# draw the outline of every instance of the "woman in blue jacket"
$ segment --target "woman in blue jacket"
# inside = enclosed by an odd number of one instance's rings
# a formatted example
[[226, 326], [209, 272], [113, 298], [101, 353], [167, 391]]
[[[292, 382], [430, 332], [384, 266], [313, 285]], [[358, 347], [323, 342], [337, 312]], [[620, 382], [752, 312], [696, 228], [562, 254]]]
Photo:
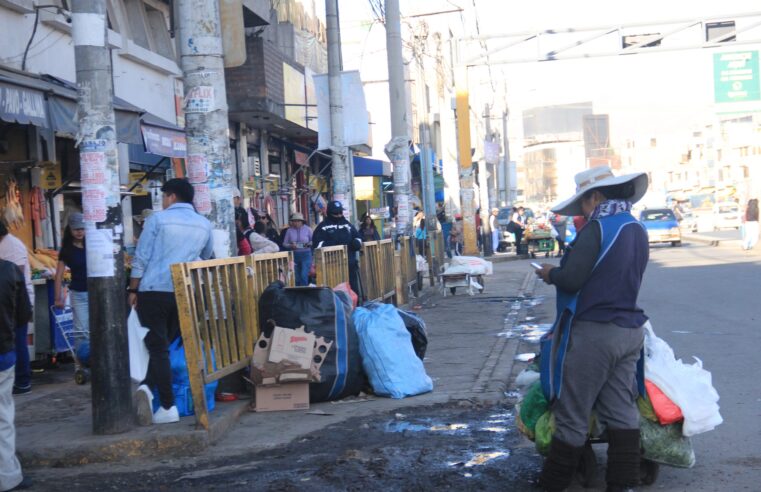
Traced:
[[536, 275], [557, 288], [557, 317], [551, 333], [542, 341], [541, 366], [541, 383], [556, 422], [556, 429], [538, 484], [547, 491], [561, 491], [568, 487], [587, 440], [590, 416], [595, 410], [598, 422], [605, 430], [609, 444], [606, 478], [608, 491], [625, 490], [639, 484], [640, 454], [639, 415], [636, 400], [642, 381], [638, 369], [644, 338], [645, 313], [637, 306], [637, 298], [649, 255], [648, 237], [644, 228], [630, 213], [632, 205], [645, 194], [648, 184], [647, 174], [641, 173], [615, 177], [608, 167], [598, 167], [576, 174], [577, 194], [553, 208], [554, 213], [566, 216], [584, 215], [589, 221], [568, 247], [559, 267], [545, 263]]

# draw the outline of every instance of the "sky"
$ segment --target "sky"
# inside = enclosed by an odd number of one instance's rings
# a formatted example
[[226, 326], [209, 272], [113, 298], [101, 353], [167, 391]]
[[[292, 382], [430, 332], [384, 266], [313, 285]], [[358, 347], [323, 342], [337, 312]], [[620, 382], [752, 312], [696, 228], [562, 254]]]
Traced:
[[[520, 112], [530, 107], [586, 101], [593, 101], [595, 112], [611, 114], [611, 137], [614, 142], [665, 135], [680, 138], [710, 121], [711, 115], [726, 109], [713, 103], [713, 49], [695, 49], [653, 54], [602, 57], [574, 60], [497, 65], [499, 59], [523, 59], [564, 46], [579, 39], [578, 35], [545, 39], [540, 47], [534, 41], [490, 56], [491, 70], [472, 68], [469, 73], [469, 84], [472, 93], [492, 104], [493, 112], [500, 113], [505, 104], [503, 97], [506, 90], [511, 117], [511, 134], [515, 125], [520, 132]], [[447, 20], [457, 22], [459, 17], [469, 33], [476, 34], [476, 17], [481, 36], [500, 35], [537, 30], [625, 25], [645, 23], [651, 26], [633, 29], [630, 33], [667, 32], [676, 26], [657, 25], [658, 22], [721, 16], [731, 19], [733, 14], [759, 12], [754, 22], [761, 20], [761, 4], [756, 0], [695, 1], [679, 0], [644, 0], [628, 2], [590, 0], [575, 2], [550, 0], [529, 2], [497, 0], [401, 0], [402, 17], [462, 7], [463, 14], [447, 14]], [[369, 72], [367, 63], [357, 63], [357, 55], [386, 50], [381, 41], [385, 32], [380, 24], [371, 24], [372, 14], [368, 0], [341, 1], [342, 30], [361, 29], [369, 33], [363, 41], [344, 47], [344, 62]], [[618, 43], [618, 38], [612, 36], [599, 39], [586, 47], [569, 50], [568, 55], [607, 50]], [[680, 46], [680, 40], [700, 39], [701, 28], [681, 32], [673, 43]], [[723, 51], [759, 50], [759, 45], [727, 46]], [[761, 40], [761, 26], [747, 32], [748, 38]], [[506, 42], [503, 38], [486, 41], [492, 49]], [[378, 76], [384, 76], [384, 67], [368, 67], [376, 69]], [[429, 17], [433, 23], [445, 16]]]

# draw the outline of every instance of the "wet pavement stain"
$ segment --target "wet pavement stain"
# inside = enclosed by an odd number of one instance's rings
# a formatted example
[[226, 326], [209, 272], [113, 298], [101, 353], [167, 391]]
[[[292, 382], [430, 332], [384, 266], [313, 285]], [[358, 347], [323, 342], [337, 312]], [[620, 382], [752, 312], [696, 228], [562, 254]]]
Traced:
[[[149, 491], [211, 490], [322, 491], [346, 490], [357, 491], [499, 490], [526, 491], [533, 490], [530, 481], [538, 475], [542, 460], [516, 429], [511, 406], [465, 408], [454, 405], [408, 409], [402, 415], [393, 413], [366, 418], [359, 417], [326, 428], [280, 448], [233, 457], [213, 458], [180, 468], [158, 468], [149, 473], [78, 476], [76, 490], [104, 490], [115, 488], [122, 490]], [[55, 485], [40, 483], [41, 487]]]

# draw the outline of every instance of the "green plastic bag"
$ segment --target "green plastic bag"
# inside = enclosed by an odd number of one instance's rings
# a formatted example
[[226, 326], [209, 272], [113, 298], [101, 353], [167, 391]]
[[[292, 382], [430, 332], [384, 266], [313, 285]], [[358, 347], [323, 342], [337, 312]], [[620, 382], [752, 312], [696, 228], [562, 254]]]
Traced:
[[549, 405], [545, 398], [541, 387], [541, 383], [537, 380], [529, 389], [522, 400], [520, 408], [520, 418], [524, 426], [530, 433], [535, 434], [535, 428], [540, 417], [549, 410]]
[[644, 418], [652, 422], [658, 423], [658, 419], [651, 404], [649, 400], [646, 399], [641, 396], [637, 397], [637, 404], [640, 415]]
[[682, 435], [682, 422], [663, 426], [641, 416], [640, 421], [641, 443], [643, 450], [643, 457], [648, 460], [676, 467], [692, 468], [696, 460], [690, 438]]
[[541, 455], [546, 456], [549, 452], [552, 437], [556, 429], [556, 424], [554, 416], [551, 411], [547, 411], [537, 421], [535, 429], [535, 445], [536, 449]]

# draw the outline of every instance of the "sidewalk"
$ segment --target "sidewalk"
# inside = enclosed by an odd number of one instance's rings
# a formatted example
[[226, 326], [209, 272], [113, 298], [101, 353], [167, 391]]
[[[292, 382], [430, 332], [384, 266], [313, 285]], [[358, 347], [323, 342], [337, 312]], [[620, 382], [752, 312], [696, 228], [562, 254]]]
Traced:
[[[539, 322], [552, 308], [550, 300], [533, 307], [509, 298], [535, 294], [546, 295], [545, 286], [536, 280], [527, 260], [495, 262], [493, 276], [486, 278], [485, 293], [472, 297], [458, 291], [456, 296], [442, 297], [439, 291], [428, 288], [421, 297], [411, 303], [427, 323], [429, 342], [425, 365], [436, 386], [431, 393], [401, 400], [374, 397], [315, 404], [306, 412], [251, 413], [247, 411], [248, 401], [218, 404], [212, 414], [212, 430], [210, 434], [194, 429], [194, 417], [183, 418], [179, 424], [153, 427], [137, 427], [124, 434], [113, 436], [94, 436], [91, 432], [90, 385], [78, 386], [70, 379], [50, 384], [35, 383], [34, 391], [28, 396], [17, 397], [17, 448], [23, 464], [27, 468], [76, 466], [97, 463], [118, 463], [139, 466], [156, 465], [157, 458], [172, 459], [195, 455], [202, 457], [211, 445], [215, 457], [272, 448], [352, 417], [457, 401], [464, 405], [496, 403], [503, 400], [511, 374], [523, 367], [521, 362], [514, 367], [513, 360], [519, 346], [518, 340], [496, 336], [509, 324], [522, 322], [529, 314]], [[61, 374], [58, 378], [71, 378], [71, 374]]]

